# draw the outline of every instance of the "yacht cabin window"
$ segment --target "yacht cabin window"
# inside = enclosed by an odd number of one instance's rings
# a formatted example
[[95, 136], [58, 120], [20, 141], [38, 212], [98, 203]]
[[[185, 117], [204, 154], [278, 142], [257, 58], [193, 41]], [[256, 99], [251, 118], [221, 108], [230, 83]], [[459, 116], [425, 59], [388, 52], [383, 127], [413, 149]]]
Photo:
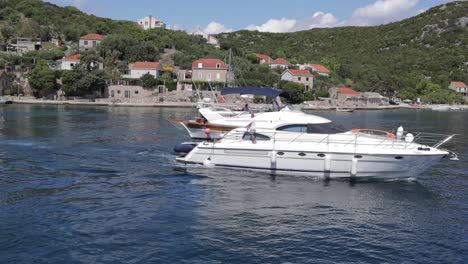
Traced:
[[343, 133], [347, 131], [347, 130], [342, 127], [331, 122], [327, 123], [315, 124], [299, 124], [287, 125], [279, 127], [275, 130], [279, 131], [292, 132], [299, 133], [322, 134], [332, 134]]
[[[256, 141], [269, 141], [270, 139], [271, 138], [267, 136], [262, 134], [256, 133], [254, 133]], [[251, 139], [250, 134], [249, 132], [245, 132], [243, 136], [243, 140], [248, 140], [250, 141]]]

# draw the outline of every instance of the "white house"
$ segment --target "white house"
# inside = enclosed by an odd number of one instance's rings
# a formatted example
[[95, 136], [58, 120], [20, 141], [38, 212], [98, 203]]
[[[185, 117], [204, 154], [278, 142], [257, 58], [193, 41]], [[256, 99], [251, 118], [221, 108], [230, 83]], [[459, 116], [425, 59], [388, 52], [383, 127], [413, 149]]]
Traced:
[[270, 62], [270, 64], [269, 64], [271, 68], [275, 68], [279, 67], [285, 69], [287, 69], [290, 65], [289, 61], [285, 60], [287, 59], [280, 58], [278, 58]]
[[162, 21], [150, 15], [148, 16], [146, 16], [138, 21], [137, 24], [145, 30], [156, 28], [160, 28], [164, 29], [166, 28], [166, 24]]
[[267, 55], [259, 53], [255, 53], [256, 57], [258, 57], [260, 61], [258, 62], [261, 64], [270, 64], [272, 60], [273, 61], [271, 57]]
[[449, 89], [451, 89], [458, 93], [464, 94], [462, 95], [466, 97], [468, 96], [468, 87], [464, 82], [456, 81], [452, 81], [450, 85], [449, 84]]
[[96, 48], [101, 42], [104, 38], [105, 37], [99, 34], [88, 34], [81, 37], [80, 36], [79, 45], [79, 50], [81, 51], [85, 51]]
[[62, 70], [73, 70], [73, 68], [74, 66], [79, 64], [80, 62], [81, 55], [80, 54], [76, 54], [71, 56], [65, 57], [63, 57], [62, 60], [57, 61], [57, 69]]
[[283, 72], [281, 76], [281, 80], [284, 80], [302, 84], [304, 85], [304, 89], [307, 91], [311, 90], [313, 87], [314, 77], [312, 73], [311, 73], [307, 70], [288, 69]]
[[160, 62], [136, 62], [134, 63], [129, 65], [130, 72], [128, 75], [124, 75], [123, 78], [137, 79], [148, 73], [154, 76], [156, 79], [159, 78], [162, 67]]

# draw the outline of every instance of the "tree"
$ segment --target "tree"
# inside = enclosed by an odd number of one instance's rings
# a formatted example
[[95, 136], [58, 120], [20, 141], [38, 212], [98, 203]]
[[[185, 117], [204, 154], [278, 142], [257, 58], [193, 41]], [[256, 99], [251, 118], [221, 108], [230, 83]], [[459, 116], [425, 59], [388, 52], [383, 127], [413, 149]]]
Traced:
[[38, 64], [36, 66], [29, 75], [29, 82], [32, 88], [36, 90], [36, 95], [41, 97], [49, 95], [53, 93], [57, 90], [57, 86], [55, 72], [48, 67], [47, 61], [43, 60], [39, 60]]
[[156, 87], [157, 83], [157, 81], [154, 76], [148, 73], [146, 74], [144, 74], [140, 79], [142, 83], [142, 86], [146, 89], [152, 89]]
[[303, 102], [305, 98], [306, 94], [305, 89], [303, 84], [301, 84], [289, 81], [281, 80], [279, 84], [279, 88], [288, 93], [290, 97], [288, 100], [289, 103], [294, 104], [298, 104]]
[[64, 71], [62, 74], [62, 83], [63, 85], [62, 89], [65, 93], [66, 96], [80, 96], [89, 95], [95, 93], [99, 93], [104, 90], [105, 84], [104, 73], [101, 71], [95, 71], [89, 72], [83, 67], [76, 67], [71, 71]]

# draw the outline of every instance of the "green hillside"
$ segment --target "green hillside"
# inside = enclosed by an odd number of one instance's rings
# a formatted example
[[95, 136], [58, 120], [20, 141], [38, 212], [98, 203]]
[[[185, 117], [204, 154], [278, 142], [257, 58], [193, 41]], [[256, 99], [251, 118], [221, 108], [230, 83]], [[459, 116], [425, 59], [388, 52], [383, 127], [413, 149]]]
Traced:
[[224, 49], [232, 48], [239, 54], [247, 55], [256, 52], [265, 53], [274, 58], [283, 57], [294, 63], [321, 62], [332, 68], [341, 78], [358, 89], [380, 91], [391, 91], [405, 89], [412, 89], [422, 79], [430, 79], [446, 88], [451, 80], [460, 80], [468, 83], [468, 2], [464, 1], [435, 7], [422, 14], [402, 21], [380, 26], [368, 27], [349, 27], [316, 29], [292, 33], [266, 33], [247, 31], [241, 31], [222, 35], [221, 42]]
[[[133, 22], [112, 20], [86, 14], [73, 7], [61, 7], [38, 0], [0, 0], [0, 38], [3, 42], [12, 43], [19, 37], [41, 38], [46, 48], [38, 52], [32, 52], [21, 57], [0, 54], [0, 66], [34, 67], [33, 63], [39, 59], [56, 60], [67, 54], [77, 53], [77, 41], [81, 35], [89, 33], [99, 33], [107, 36], [98, 50], [83, 55], [84, 60], [99, 60], [105, 67], [102, 77], [108, 79], [118, 79], [122, 73], [126, 71], [128, 63], [140, 60], [159, 60], [165, 48], [177, 49], [173, 57], [176, 65], [182, 68], [190, 68], [192, 61], [204, 57], [226, 59], [229, 49], [233, 50], [233, 63], [238, 84], [243, 85], [268, 86], [278, 85], [280, 72], [258, 64], [258, 59], [253, 54], [258, 52], [267, 54], [274, 58], [283, 57], [294, 63], [320, 63], [329, 67], [333, 72], [331, 78], [317, 78], [316, 85], [323, 88], [338, 85], [349, 85], [356, 89], [366, 91], [376, 91], [390, 95], [396, 91], [400, 97], [413, 98], [438, 89], [435, 85], [444, 88], [453, 80], [468, 82], [468, 1], [455, 2], [435, 7], [417, 16], [401, 21], [381, 26], [367, 27], [348, 27], [319, 29], [290, 33], [264, 33], [253, 31], [239, 31], [220, 35], [221, 49], [217, 49], [206, 44], [200, 36], [193, 36], [182, 31], [156, 29], [144, 31]], [[64, 45], [57, 47], [47, 42], [53, 39], [59, 39]]]

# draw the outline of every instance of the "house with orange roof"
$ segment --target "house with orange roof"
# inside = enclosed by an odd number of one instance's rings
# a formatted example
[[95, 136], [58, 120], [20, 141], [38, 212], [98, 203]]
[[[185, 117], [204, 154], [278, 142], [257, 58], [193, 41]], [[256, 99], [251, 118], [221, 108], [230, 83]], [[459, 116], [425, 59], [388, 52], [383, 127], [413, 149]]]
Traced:
[[225, 83], [227, 81], [228, 69], [228, 65], [221, 60], [217, 59], [207, 58], [202, 58], [204, 59], [199, 59], [193, 62], [192, 63], [192, 81], [217, 82], [221, 82]]
[[313, 75], [310, 71], [306, 70], [292, 69], [288, 69], [283, 72], [280, 79], [297, 83], [305, 85], [304, 86], [305, 91], [310, 91], [313, 87], [314, 76]]
[[349, 100], [353, 101], [354, 100], [360, 100], [360, 99], [362, 95], [361, 93], [356, 91], [349, 87], [333, 87], [335, 88], [330, 88], [329, 91], [330, 98], [337, 100], [339, 102], [343, 102]]
[[102, 41], [104, 38], [104, 36], [99, 34], [86, 34], [88, 35], [81, 36], [79, 42], [79, 50], [81, 51], [85, 51], [96, 48]]
[[270, 64], [269, 64], [271, 68], [280, 68], [287, 69], [290, 65], [289, 61], [283, 58], [278, 58], [270, 62]]
[[162, 64], [159, 62], [149, 62], [143, 61], [145, 62], [136, 62], [129, 65], [129, 74], [123, 76], [123, 78], [136, 79], [140, 79], [143, 75], [148, 74], [153, 75], [156, 79], [160, 77], [160, 74], [162, 70]]
[[73, 70], [73, 67], [77, 65], [81, 62], [81, 56], [80, 54], [77, 54], [65, 57], [64, 57], [60, 60], [58, 60], [56, 64], [57, 66], [56, 68], [59, 70]]
[[468, 87], [464, 82], [458, 81], [452, 81], [449, 86], [449, 89], [453, 90], [458, 93], [460, 93], [464, 96], [467, 97], [468, 95]]
[[273, 60], [272, 59], [270, 56], [263, 54], [259, 53], [255, 53], [256, 57], [258, 57], [260, 60], [260, 64], [271, 64], [269, 63]]
[[326, 76], [328, 77], [330, 75], [331, 71], [326, 67], [322, 65], [318, 64], [309, 64], [311, 71], [318, 74], [319, 75]]

